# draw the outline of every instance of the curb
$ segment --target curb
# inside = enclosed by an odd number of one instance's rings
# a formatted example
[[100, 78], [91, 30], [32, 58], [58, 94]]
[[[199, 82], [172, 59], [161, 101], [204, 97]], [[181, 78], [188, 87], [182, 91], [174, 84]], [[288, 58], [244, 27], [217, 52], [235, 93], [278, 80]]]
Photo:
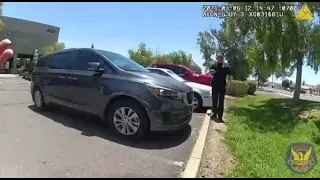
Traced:
[[208, 129], [208, 128], [210, 124], [210, 118], [211, 110], [207, 110], [203, 123], [194, 147], [188, 161], [186, 166], [183, 172], [182, 173], [181, 178], [196, 178], [198, 173], [202, 157], [203, 151], [205, 146]]

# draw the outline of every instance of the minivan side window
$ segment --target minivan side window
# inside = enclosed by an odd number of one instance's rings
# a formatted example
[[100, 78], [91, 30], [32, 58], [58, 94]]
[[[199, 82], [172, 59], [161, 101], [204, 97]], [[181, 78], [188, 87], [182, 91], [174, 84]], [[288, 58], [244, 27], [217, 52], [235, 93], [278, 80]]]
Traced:
[[72, 53], [70, 52], [65, 52], [67, 53], [62, 53], [54, 54], [52, 58], [51, 59], [48, 64], [48, 68], [53, 69], [70, 69], [70, 58], [72, 57]]
[[94, 62], [98, 62], [102, 64], [100, 65], [104, 67], [104, 64], [102, 60], [101, 60], [102, 58], [98, 55], [88, 51], [79, 51], [73, 61], [73, 65], [72, 69], [75, 70], [88, 70], [90, 67], [89, 63]]

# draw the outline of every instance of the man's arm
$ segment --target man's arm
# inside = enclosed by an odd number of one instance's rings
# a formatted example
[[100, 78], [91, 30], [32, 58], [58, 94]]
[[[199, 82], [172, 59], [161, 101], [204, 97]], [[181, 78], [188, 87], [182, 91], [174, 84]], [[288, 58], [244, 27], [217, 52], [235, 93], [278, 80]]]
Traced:
[[210, 68], [209, 70], [216, 70], [218, 68], [213, 64]]
[[228, 67], [226, 67], [226, 73], [227, 75], [231, 74], [230, 68]]

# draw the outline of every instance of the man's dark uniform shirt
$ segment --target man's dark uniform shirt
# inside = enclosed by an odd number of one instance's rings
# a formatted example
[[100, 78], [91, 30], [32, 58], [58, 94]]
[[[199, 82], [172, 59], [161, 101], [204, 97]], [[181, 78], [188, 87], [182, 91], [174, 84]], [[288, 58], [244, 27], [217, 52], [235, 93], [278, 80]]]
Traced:
[[211, 81], [212, 91], [212, 110], [213, 116], [211, 117], [216, 117], [218, 114], [218, 119], [220, 119], [220, 121], [224, 121], [222, 120], [224, 109], [224, 101], [226, 90], [226, 78], [229, 73], [230, 75], [230, 71], [229, 67], [222, 67], [224, 66], [220, 63], [216, 64], [218, 65], [214, 65], [209, 69], [213, 69], [216, 71], [213, 75], [213, 77]]
[[215, 64], [217, 65], [212, 65], [210, 69], [213, 69], [217, 72], [213, 74], [213, 77], [211, 81], [211, 85], [213, 89], [220, 90], [224, 90], [226, 87], [226, 78], [229, 73], [230, 75], [230, 71], [229, 67], [223, 67], [222, 64]]

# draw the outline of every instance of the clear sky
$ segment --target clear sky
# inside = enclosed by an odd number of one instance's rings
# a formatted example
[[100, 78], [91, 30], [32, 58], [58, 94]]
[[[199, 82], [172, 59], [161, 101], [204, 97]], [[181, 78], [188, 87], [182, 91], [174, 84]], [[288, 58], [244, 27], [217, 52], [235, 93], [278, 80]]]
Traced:
[[[221, 21], [217, 18], [202, 18], [202, 5], [207, 3], [144, 3], [112, 3], [94, 2], [90, 3], [79, 2], [75, 3], [69, 2], [4, 2], [3, 11], [3, 15], [8, 16], [35, 21], [60, 27], [59, 41], [65, 42], [67, 48], [74, 47], [91, 47], [92, 43], [97, 48], [113, 51], [127, 56], [127, 50], [131, 48], [136, 48], [139, 43], [143, 42], [154, 51], [157, 49], [162, 53], [178, 50], [182, 50], [191, 53], [196, 63], [202, 65], [203, 61], [200, 54], [199, 47], [196, 45], [198, 32], [214, 28], [219, 28]], [[304, 66], [303, 71], [303, 79], [309, 84], [320, 84], [320, 75], [314, 75], [310, 68]], [[295, 80], [294, 76], [291, 80]]]

